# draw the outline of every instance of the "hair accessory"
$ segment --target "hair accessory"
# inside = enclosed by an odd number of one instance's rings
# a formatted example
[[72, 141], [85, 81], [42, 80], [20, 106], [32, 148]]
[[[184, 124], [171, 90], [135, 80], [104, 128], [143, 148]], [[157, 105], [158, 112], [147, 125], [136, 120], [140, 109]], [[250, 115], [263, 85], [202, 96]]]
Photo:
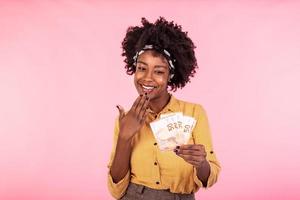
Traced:
[[167, 59], [169, 66], [170, 73], [170, 77], [169, 82], [174, 76], [174, 72], [175, 68], [173, 63], [177, 61], [176, 60], [171, 58], [171, 55], [167, 50], [159, 48], [158, 46], [150, 45], [145, 45], [141, 50], [137, 51], [134, 57], [133, 56], [134, 62], [135, 67], [136, 65], [138, 56], [139, 56], [147, 50], [154, 50], [160, 53]]

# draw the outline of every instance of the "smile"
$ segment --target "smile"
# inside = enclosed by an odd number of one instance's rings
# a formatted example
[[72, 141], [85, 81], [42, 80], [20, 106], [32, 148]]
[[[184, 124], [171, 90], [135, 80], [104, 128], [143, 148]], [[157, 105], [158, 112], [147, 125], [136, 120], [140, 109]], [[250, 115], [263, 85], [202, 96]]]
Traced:
[[141, 85], [143, 89], [144, 92], [149, 93], [153, 91], [156, 87], [155, 86], [151, 86]]

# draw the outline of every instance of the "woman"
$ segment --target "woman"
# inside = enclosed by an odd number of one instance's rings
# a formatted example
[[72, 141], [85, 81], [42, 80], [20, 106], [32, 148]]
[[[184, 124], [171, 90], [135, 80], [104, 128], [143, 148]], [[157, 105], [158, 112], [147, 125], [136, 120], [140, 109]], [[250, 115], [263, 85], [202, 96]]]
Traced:
[[[114, 145], [109, 166], [108, 183], [109, 190], [114, 198], [126, 200], [149, 199], [160, 199], [164, 200], [171, 199], [195, 199], [194, 194], [199, 188], [212, 186], [217, 180], [220, 168], [213, 149], [207, 118], [204, 109], [198, 104], [189, 103], [175, 98], [168, 90], [174, 91], [178, 88], [183, 88], [190, 79], [196, 73], [197, 64], [194, 52], [194, 44], [181, 27], [160, 17], [155, 23], [150, 23], [142, 17], [142, 26], [129, 27], [125, 38], [122, 44], [125, 59], [127, 74], [134, 75], [134, 83], [139, 95], [128, 112], [118, 105], [119, 116], [115, 123], [114, 138]], [[196, 122], [188, 144], [179, 146], [172, 151], [161, 151], [159, 148], [149, 124], [154, 121], [159, 119], [161, 114], [181, 112], [185, 115], [195, 118]]]

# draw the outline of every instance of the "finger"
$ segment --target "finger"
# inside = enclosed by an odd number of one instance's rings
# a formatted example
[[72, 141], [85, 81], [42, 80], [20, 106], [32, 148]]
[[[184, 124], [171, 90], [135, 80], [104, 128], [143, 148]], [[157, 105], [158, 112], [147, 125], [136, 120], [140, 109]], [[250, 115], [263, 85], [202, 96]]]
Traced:
[[178, 156], [182, 158], [186, 161], [188, 162], [195, 161], [193, 162], [197, 162], [201, 159], [199, 159], [197, 157], [189, 155], [177, 154]]
[[135, 111], [136, 109], [136, 107], [140, 101], [142, 97], [142, 95], [139, 95], [136, 99], [131, 108], [131, 110]]
[[204, 150], [205, 152], [205, 148], [204, 145], [200, 144], [185, 144], [187, 145], [182, 145], [177, 149], [186, 150], [191, 150], [202, 151]]
[[125, 111], [123, 107], [119, 105], [116, 106], [119, 111], [119, 119], [122, 119], [125, 115]]
[[189, 160], [185, 160], [185, 161], [194, 166], [197, 167], [201, 166], [203, 163], [203, 162], [207, 161], [204, 159], [199, 161]]
[[149, 100], [150, 102], [149, 97], [145, 97], [147, 98], [145, 99], [144, 103], [141, 108], [138, 116], [140, 120], [141, 119], [142, 120], [146, 115], [147, 111], [147, 107], [149, 104]]
[[143, 124], [146, 120], [146, 119], [148, 112], [149, 111], [145, 111], [142, 117], [141, 123]]
[[183, 154], [179, 155], [177, 155], [185, 160], [185, 161], [190, 163], [193, 162], [200, 164], [204, 161], [206, 160], [206, 158], [202, 156], [194, 156], [182, 155]]
[[197, 156], [204, 156], [205, 157], [206, 156], [206, 152], [199, 151], [195, 150], [180, 150], [182, 149], [178, 150], [178, 154], [186, 155]]
[[145, 103], [144, 102], [142, 110], [140, 114], [142, 116], [142, 120], [145, 121], [147, 114], [148, 116], [149, 111], [147, 109], [150, 102], [150, 98], [148, 97], [147, 96]]
[[141, 98], [141, 99], [136, 107], [135, 111], [137, 115], [138, 116], [139, 116], [139, 112], [140, 113], [144, 103], [145, 103], [145, 102], [147, 98], [147, 94], [145, 93]]

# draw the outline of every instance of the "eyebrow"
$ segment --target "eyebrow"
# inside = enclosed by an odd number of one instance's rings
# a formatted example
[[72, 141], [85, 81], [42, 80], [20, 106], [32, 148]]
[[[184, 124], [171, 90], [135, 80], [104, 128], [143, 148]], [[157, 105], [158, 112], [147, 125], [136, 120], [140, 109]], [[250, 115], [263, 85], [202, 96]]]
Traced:
[[[155, 65], [156, 68], [168, 68], [168, 66], [164, 65]], [[142, 61], [137, 61], [137, 63], [140, 63], [145, 65], [148, 66], [148, 64]]]

